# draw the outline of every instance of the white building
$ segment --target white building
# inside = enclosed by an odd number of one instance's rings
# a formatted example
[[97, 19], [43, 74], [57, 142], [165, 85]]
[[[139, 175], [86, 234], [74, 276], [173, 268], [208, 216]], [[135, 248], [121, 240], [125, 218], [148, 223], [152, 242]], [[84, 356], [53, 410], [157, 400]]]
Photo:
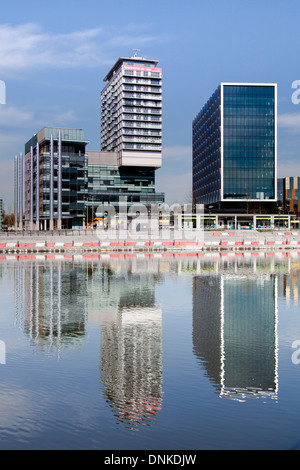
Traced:
[[162, 136], [162, 69], [157, 67], [158, 61], [135, 56], [128, 58], [120, 57], [104, 79], [106, 85], [101, 94], [101, 151], [118, 152], [118, 165], [123, 166], [161, 168]]

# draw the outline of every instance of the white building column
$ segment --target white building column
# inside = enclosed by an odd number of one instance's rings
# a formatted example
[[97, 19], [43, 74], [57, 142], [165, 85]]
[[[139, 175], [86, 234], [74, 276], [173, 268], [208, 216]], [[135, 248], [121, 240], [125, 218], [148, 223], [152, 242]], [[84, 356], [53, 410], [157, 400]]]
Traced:
[[49, 219], [50, 219], [49, 229], [52, 230], [54, 229], [54, 152], [53, 139], [53, 135], [51, 135], [50, 142], [50, 215]]
[[19, 156], [15, 155], [14, 162], [14, 204], [15, 228], [15, 232], [18, 228], [19, 212], [19, 172], [18, 157]]
[[58, 155], [57, 176], [57, 225], [57, 229], [61, 231], [62, 225], [62, 147], [61, 132], [59, 129], [58, 140]]
[[23, 210], [24, 204], [23, 200], [24, 196], [23, 191], [23, 177], [24, 179], [23, 170], [23, 155], [21, 152], [19, 155], [19, 172], [18, 170], [19, 178], [19, 204], [19, 226], [20, 230], [23, 230]]
[[37, 141], [36, 150], [36, 230], [39, 231], [40, 229], [40, 180], [39, 182], [40, 176], [39, 156], [39, 144]]
[[29, 230], [34, 230], [33, 213], [33, 168], [33, 148], [31, 145], [30, 152], [30, 198], [29, 217]]

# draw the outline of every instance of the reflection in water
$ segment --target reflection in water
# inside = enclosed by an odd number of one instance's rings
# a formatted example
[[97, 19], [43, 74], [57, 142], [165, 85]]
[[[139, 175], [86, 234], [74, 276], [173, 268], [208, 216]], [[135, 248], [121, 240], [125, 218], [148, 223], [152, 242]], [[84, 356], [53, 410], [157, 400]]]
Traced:
[[128, 264], [123, 260], [111, 259], [109, 263], [102, 263], [90, 261], [83, 263], [70, 263], [59, 260], [41, 263], [19, 261], [15, 267], [15, 325], [21, 328], [33, 344], [38, 346], [39, 351], [62, 358], [64, 349], [68, 349], [82, 346], [86, 335], [86, 323], [97, 321], [101, 327], [101, 340], [100, 363], [101, 381], [105, 397], [114, 412], [117, 423], [122, 423], [132, 428], [138, 424], [150, 425], [162, 406], [162, 364], [161, 309], [155, 305], [155, 283], [160, 281], [158, 266], [155, 260], [138, 263], [133, 261]]
[[26, 263], [19, 262], [15, 268], [15, 325], [22, 328], [24, 332], [42, 353], [61, 356], [63, 346], [68, 349], [81, 346], [84, 339], [87, 313], [86, 283], [84, 269], [71, 269], [57, 262], [54, 267], [52, 263], [47, 266], [32, 262]]
[[130, 308], [123, 307], [120, 303], [117, 318], [104, 324], [102, 328], [101, 335], [101, 375], [107, 400], [114, 411], [117, 421], [131, 426], [135, 424], [149, 424], [156, 416], [162, 405], [162, 353], [161, 330], [161, 310], [154, 307], [141, 308], [134, 306]]
[[291, 305], [290, 304], [292, 300], [296, 306], [298, 304], [299, 296], [300, 274], [300, 269], [296, 267], [295, 268], [290, 270], [289, 274], [285, 274], [282, 279], [281, 291], [283, 296], [286, 298], [287, 305]]
[[88, 316], [101, 322], [101, 349], [100, 360], [101, 380], [105, 396], [114, 413], [117, 423], [121, 423], [132, 428], [138, 424], [149, 425], [156, 416], [162, 405], [162, 310], [156, 306], [155, 297], [155, 283], [160, 280], [158, 266], [155, 262], [139, 263], [134, 260], [125, 265], [124, 260], [116, 259], [93, 271], [91, 288], [92, 292], [92, 303]]
[[140, 425], [151, 425], [162, 407], [162, 312], [156, 301], [155, 285], [163, 282], [165, 276], [190, 276], [193, 287], [193, 352], [198, 357], [220, 396], [242, 400], [248, 397], [267, 397], [276, 398], [278, 390], [277, 377], [277, 305], [279, 296], [298, 303], [299, 272], [299, 255], [292, 253], [212, 253], [188, 256], [164, 254], [123, 257], [115, 255], [60, 257], [51, 259], [40, 257], [40, 261], [20, 258], [14, 259], [15, 293], [15, 325], [21, 329], [42, 354], [55, 355], [61, 359], [66, 350], [82, 347], [86, 338], [87, 323], [96, 322], [100, 325], [101, 339], [99, 363], [101, 388], [108, 404], [113, 411], [116, 423], [135, 429]]
[[277, 388], [277, 280], [275, 276], [247, 276], [231, 274], [218, 276], [210, 274], [206, 276], [194, 276], [193, 281], [193, 335], [194, 351], [205, 366], [206, 372], [218, 390], [221, 397], [235, 398], [241, 400], [248, 396], [256, 397], [260, 396], [276, 398]]

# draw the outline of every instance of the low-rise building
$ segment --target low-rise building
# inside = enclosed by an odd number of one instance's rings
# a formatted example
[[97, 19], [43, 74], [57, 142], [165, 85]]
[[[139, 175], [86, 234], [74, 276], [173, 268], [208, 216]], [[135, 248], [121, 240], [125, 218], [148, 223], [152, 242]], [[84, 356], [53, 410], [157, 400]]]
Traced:
[[121, 205], [125, 204], [128, 208], [133, 205], [143, 205], [148, 208], [154, 204], [162, 204], [164, 201], [164, 193], [155, 193], [155, 169], [146, 167], [123, 166], [119, 166], [117, 152], [91, 151], [87, 151], [88, 163], [88, 206], [94, 210], [90, 213], [94, 216], [99, 205], [106, 204], [112, 205], [118, 214]]
[[282, 212], [288, 214], [293, 214], [296, 218], [300, 217], [300, 177], [294, 176], [296, 177], [286, 177], [278, 179], [278, 202]]

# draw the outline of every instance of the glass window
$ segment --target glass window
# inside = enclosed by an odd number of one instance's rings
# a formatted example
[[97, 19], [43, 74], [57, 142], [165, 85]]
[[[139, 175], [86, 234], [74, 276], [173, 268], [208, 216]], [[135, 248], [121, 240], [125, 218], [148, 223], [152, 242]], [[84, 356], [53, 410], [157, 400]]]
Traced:
[[274, 124], [275, 120], [274, 109], [274, 86], [233, 86], [225, 85], [224, 90], [224, 121], [223, 125], [224, 139], [223, 157], [225, 178], [224, 183], [224, 198], [231, 199], [273, 199], [275, 195], [275, 141], [274, 137], [275, 133]]

